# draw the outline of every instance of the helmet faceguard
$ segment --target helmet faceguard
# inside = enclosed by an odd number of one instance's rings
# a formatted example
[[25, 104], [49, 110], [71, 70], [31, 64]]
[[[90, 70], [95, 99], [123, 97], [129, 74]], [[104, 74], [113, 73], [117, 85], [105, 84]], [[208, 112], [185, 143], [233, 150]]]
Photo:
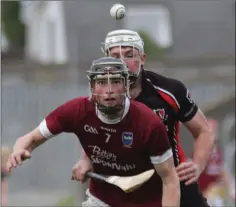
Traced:
[[[129, 65], [130, 62], [132, 66], [133, 64], [134, 66], [133, 68], [129, 67], [129, 70], [130, 78], [135, 79], [138, 77], [141, 70], [141, 61], [142, 61], [140, 56], [144, 54], [144, 45], [143, 41], [137, 32], [132, 31], [128, 30], [116, 30], [107, 34], [106, 39], [105, 37], [105, 42], [103, 43], [101, 48], [105, 55], [107, 56], [111, 56], [110, 50], [115, 47], [119, 47], [120, 55], [119, 53], [119, 58], [123, 60]], [[130, 57], [124, 57], [121, 52], [122, 47], [128, 47], [132, 48], [134, 54], [134, 50], [138, 50], [139, 54], [139, 55], [135, 57], [133, 56], [129, 58]]]
[[[123, 61], [121, 60], [109, 57], [105, 57], [94, 61], [91, 67], [87, 72], [87, 76], [90, 82], [90, 88], [91, 96], [98, 110], [107, 115], [115, 115], [124, 108], [125, 104], [125, 99], [129, 94], [129, 79], [128, 69]], [[105, 100], [112, 100], [110, 104]], [[98, 91], [99, 88], [102, 89], [102, 93]], [[116, 93], [118, 87], [120, 92]], [[104, 92], [104, 87], [106, 88]]]

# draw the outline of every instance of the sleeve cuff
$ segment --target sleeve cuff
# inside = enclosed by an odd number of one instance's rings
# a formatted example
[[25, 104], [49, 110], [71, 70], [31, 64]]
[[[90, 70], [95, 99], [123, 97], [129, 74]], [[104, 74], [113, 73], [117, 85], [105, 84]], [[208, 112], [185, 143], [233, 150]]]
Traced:
[[42, 135], [43, 136], [48, 139], [54, 136], [49, 130], [47, 126], [46, 120], [45, 119], [40, 123], [39, 128], [39, 130]]
[[185, 122], [189, 121], [195, 116], [198, 111], [198, 106], [195, 104], [184, 116], [184, 117], [179, 120], [184, 123]]
[[169, 149], [161, 155], [159, 156], [152, 156], [150, 157], [152, 164], [160, 164], [164, 162], [169, 159], [169, 158], [173, 156], [173, 154], [172, 149]]

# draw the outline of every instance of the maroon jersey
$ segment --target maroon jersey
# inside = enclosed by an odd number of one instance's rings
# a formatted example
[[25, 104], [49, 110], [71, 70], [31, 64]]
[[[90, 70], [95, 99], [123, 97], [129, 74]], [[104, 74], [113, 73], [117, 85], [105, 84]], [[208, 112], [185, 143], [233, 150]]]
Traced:
[[[49, 114], [40, 125], [40, 132], [47, 138], [62, 132], [68, 132], [75, 133], [79, 139], [84, 150], [94, 164], [94, 172], [108, 175], [129, 176], [135, 175], [153, 168], [153, 164], [159, 164], [165, 161], [172, 156], [172, 151], [170, 147], [165, 127], [155, 113], [143, 104], [135, 101], [130, 101], [126, 98], [126, 105], [124, 115], [119, 122], [107, 123], [101, 118], [93, 103], [86, 97], [82, 97], [70, 101], [59, 107]], [[161, 206], [162, 190], [162, 183], [160, 177], [155, 173], [150, 180], [134, 192], [126, 194], [117, 187], [103, 182], [92, 180], [90, 182], [90, 192], [95, 196], [111, 206], [116, 207], [124, 206], [128, 207], [143, 206], [156, 207]]]
[[198, 181], [200, 189], [203, 192], [214, 183], [220, 179], [218, 178], [220, 178], [223, 166], [223, 155], [219, 148], [216, 146], [213, 150], [210, 157], [206, 168], [202, 173], [200, 176]]

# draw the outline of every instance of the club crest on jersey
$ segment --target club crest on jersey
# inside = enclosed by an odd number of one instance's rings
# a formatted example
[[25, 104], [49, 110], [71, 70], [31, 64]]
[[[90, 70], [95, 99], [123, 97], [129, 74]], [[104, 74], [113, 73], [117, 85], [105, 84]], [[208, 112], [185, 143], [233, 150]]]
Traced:
[[125, 147], [126, 147], [130, 148], [133, 142], [133, 133], [131, 132], [123, 132], [122, 135], [122, 142], [124, 146]]
[[162, 121], [163, 121], [167, 120], [168, 116], [165, 112], [165, 109], [153, 109], [153, 110], [159, 117]]

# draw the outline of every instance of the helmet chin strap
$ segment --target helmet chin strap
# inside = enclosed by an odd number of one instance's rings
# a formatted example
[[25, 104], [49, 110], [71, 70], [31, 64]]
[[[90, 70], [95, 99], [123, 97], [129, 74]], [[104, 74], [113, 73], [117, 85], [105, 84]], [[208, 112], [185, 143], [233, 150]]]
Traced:
[[125, 94], [124, 94], [120, 96], [124, 96], [123, 97], [122, 103], [111, 106], [107, 106], [99, 103], [96, 101], [95, 102], [96, 108], [104, 115], [108, 117], [120, 116], [119, 112], [120, 112], [124, 109], [126, 96]]
[[[98, 102], [94, 96], [93, 100], [94, 98], [94, 101], [96, 107], [100, 112], [108, 117], [117, 116], [115, 115], [120, 116], [119, 113], [120, 112], [124, 109], [124, 104], [126, 96], [124, 94], [122, 103], [111, 106], [107, 106]], [[96, 97], [96, 94], [92, 94], [95, 95]]]
[[97, 116], [100, 117], [102, 116], [103, 117], [107, 120], [112, 123], [113, 122], [119, 122], [121, 121], [124, 114], [125, 109], [125, 105], [126, 97], [124, 99], [123, 105], [109, 106], [109, 107], [99, 104], [96, 101], [95, 103]]
[[100, 110], [98, 108], [96, 104], [96, 113], [98, 118], [103, 122], [109, 124], [115, 124], [120, 122], [128, 112], [130, 103], [129, 100], [128, 98], [127, 100], [127, 96], [124, 101], [124, 106], [120, 112], [117, 112], [113, 115], [109, 115], [105, 113], [104, 113]]
[[109, 116], [113, 116], [118, 115], [118, 111], [119, 113], [123, 108], [123, 106], [121, 105], [110, 106], [106, 106], [101, 104], [96, 103], [96, 105], [97, 109], [103, 113], [104, 115]]

